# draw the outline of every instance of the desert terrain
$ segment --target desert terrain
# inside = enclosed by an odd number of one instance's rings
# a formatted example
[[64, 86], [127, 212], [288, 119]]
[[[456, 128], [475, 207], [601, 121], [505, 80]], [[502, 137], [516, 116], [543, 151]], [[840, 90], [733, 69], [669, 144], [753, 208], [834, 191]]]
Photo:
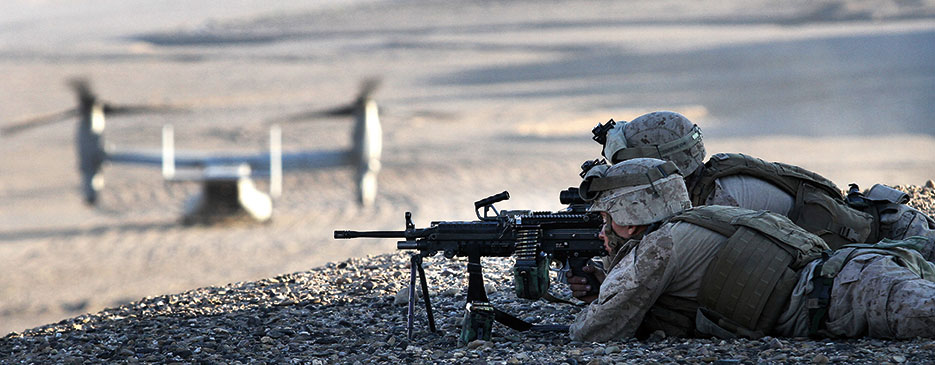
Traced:
[[[601, 148], [590, 139], [590, 129], [599, 122], [630, 119], [652, 110], [678, 110], [703, 128], [708, 152], [742, 152], [815, 170], [844, 187], [853, 181], [868, 189], [873, 183], [922, 186], [935, 175], [935, 1], [743, 1], [701, 2], [659, 1], [491, 1], [469, 2], [380, 1], [302, 2], [274, 5], [261, 1], [158, 2], [102, 0], [81, 2], [12, 0], [0, 4], [0, 127], [75, 105], [66, 79], [86, 76], [102, 99], [117, 103], [159, 103], [190, 106], [190, 112], [108, 118], [105, 143], [114, 148], [158, 149], [163, 124], [174, 124], [179, 150], [258, 152], [266, 148], [268, 121], [294, 113], [344, 104], [353, 99], [363, 78], [380, 76], [384, 83], [374, 96], [383, 109], [384, 151], [376, 203], [367, 209], [356, 205], [352, 171], [348, 168], [288, 172], [270, 224], [235, 223], [188, 227], [178, 224], [182, 202], [199, 187], [192, 183], [166, 184], [157, 168], [105, 165], [106, 184], [97, 207], [84, 206], [78, 193], [73, 119], [0, 139], [0, 335], [156, 296], [309, 270], [330, 262], [394, 252], [394, 240], [334, 241], [333, 229], [402, 230], [406, 210], [420, 227], [440, 219], [472, 219], [474, 201], [508, 189], [512, 198], [501, 206], [510, 209], [559, 210], [558, 191], [577, 184], [580, 162], [598, 157]], [[348, 148], [351, 122], [331, 119], [282, 125], [285, 150]]]

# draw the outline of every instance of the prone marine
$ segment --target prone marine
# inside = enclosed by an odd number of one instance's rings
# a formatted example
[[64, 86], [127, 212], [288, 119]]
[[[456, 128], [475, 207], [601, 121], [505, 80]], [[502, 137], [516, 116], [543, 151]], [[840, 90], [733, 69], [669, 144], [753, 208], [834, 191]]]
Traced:
[[873, 245], [847, 245], [832, 252], [824, 240], [800, 227], [785, 216], [771, 212], [717, 205], [693, 207], [680, 170], [674, 163], [650, 158], [632, 158], [588, 174], [582, 185], [584, 196], [592, 201], [590, 209], [602, 214], [605, 222], [601, 235], [610, 254], [600, 292], [579, 314], [570, 328], [571, 339], [582, 341], [601, 341], [644, 336], [659, 330], [671, 336], [761, 337], [766, 335], [794, 337], [808, 336], [904, 338], [920, 337], [935, 338], [935, 266], [923, 258], [915, 248], [925, 238], [910, 238]]
[[610, 164], [634, 158], [656, 158], [674, 162], [684, 177], [692, 205], [716, 205], [735, 206], [755, 210], [767, 210], [790, 218], [794, 223], [819, 236], [833, 249], [848, 244], [879, 241], [884, 238], [900, 240], [913, 236], [927, 237], [927, 241], [920, 249], [923, 256], [930, 261], [935, 261], [935, 220], [906, 204], [910, 200], [907, 194], [881, 184], [875, 185], [864, 194], [854, 185], [846, 197], [834, 183], [818, 174], [800, 167], [776, 162], [768, 162], [744, 154], [717, 153], [704, 163], [706, 153], [701, 129], [681, 114], [669, 111], [657, 111], [640, 116], [629, 122], [609, 122], [594, 128], [594, 139], [603, 145], [602, 154]]

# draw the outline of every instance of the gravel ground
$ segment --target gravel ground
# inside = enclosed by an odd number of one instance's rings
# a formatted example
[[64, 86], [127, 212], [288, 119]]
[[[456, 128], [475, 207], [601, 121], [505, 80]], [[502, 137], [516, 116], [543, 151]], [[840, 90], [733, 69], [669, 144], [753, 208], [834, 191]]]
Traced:
[[[598, 364], [617, 363], [830, 363], [871, 364], [930, 363], [935, 361], [935, 344], [931, 340], [889, 341], [875, 339], [827, 340], [764, 338], [757, 340], [729, 340], [668, 338], [659, 332], [648, 339], [597, 343], [572, 342], [565, 333], [519, 333], [496, 324], [492, 341], [476, 341], [462, 346], [457, 342], [465, 294], [464, 260], [427, 259], [425, 264], [439, 332], [429, 333], [423, 307], [417, 306], [414, 337], [410, 340], [406, 337], [408, 254], [402, 252], [330, 263], [308, 271], [288, 274], [253, 282], [240, 282], [221, 287], [208, 287], [177, 294], [148, 297], [136, 302], [17, 333], [11, 333], [0, 340], [0, 363], [58, 363], [71, 364], [103, 362], [216, 363], [479, 363], [509, 364], [534, 363]], [[486, 288], [495, 307], [536, 323], [569, 323], [581, 307], [518, 299], [512, 292], [509, 258], [485, 258]], [[930, 181], [926, 187], [898, 187], [913, 194], [913, 204], [929, 214], [935, 213], [935, 187]], [[559, 284], [557, 295], [568, 297], [569, 291]]]

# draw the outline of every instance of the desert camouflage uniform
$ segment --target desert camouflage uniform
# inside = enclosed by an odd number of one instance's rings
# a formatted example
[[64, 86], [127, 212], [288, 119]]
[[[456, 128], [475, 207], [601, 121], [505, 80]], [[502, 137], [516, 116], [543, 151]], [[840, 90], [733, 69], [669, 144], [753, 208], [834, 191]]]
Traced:
[[[570, 330], [571, 339], [582, 341], [603, 341], [633, 337], [639, 331], [662, 329], [669, 335], [686, 336], [693, 334], [694, 318], [702, 276], [720, 246], [728, 239], [724, 236], [687, 222], [666, 223], [657, 230], [646, 235], [640, 241], [630, 240], [616, 254], [597, 299], [579, 313]], [[827, 327], [833, 335], [847, 337], [871, 336], [885, 338], [935, 337], [935, 283], [926, 280], [896, 264], [890, 256], [866, 254], [849, 261], [834, 280]], [[806, 336], [808, 332], [808, 311], [805, 305], [816, 260], [803, 270], [786, 311], [780, 317], [775, 329], [779, 336]], [[686, 317], [690, 321], [659, 323], [660, 316], [653, 313], [664, 313], [666, 317]], [[672, 329], [680, 324], [683, 328]]]
[[[619, 149], [646, 147], [651, 145], [669, 142], [693, 133], [695, 124], [676, 112], [660, 111], [643, 115], [626, 124], [624, 128], [616, 128], [608, 133], [604, 154], [608, 161], [615, 163], [621, 161], [617, 157], [633, 158], [616, 154]], [[705, 205], [716, 205], [735, 206], [755, 210], [766, 210], [789, 217], [793, 207], [794, 197], [766, 181], [750, 176], [736, 175], [716, 179], [714, 191], [705, 201]], [[886, 210], [880, 215], [881, 237], [900, 240], [912, 236], [925, 236], [930, 243], [919, 251], [928, 261], [935, 262], [935, 221], [923, 213], [904, 204], [893, 205], [893, 209]], [[662, 156], [639, 156], [660, 158], [674, 162], [680, 168], [688, 183], [691, 184], [691, 174], [702, 166], [706, 153], [703, 142], [699, 142], [684, 150], [670, 152]]]
[[658, 230], [648, 234], [640, 241], [630, 240], [616, 253], [605, 279], [601, 286], [598, 298], [578, 314], [575, 322], [570, 327], [570, 338], [581, 341], [603, 341], [633, 337], [650, 311], [670, 312], [693, 318], [698, 305], [696, 300], [705, 268], [712, 260], [719, 247], [728, 238], [717, 233], [695, 225], [680, 222], [662, 225]]
[[[916, 274], [896, 263], [893, 256], [873, 253], [858, 255], [848, 261], [834, 279], [825, 330], [832, 335], [842, 337], [857, 337], [866, 336], [890, 339], [907, 339], [915, 337], [935, 337], [935, 282], [923, 279]], [[808, 332], [808, 312], [806, 308], [806, 297], [812, 289], [811, 282], [817, 261], [809, 265], [803, 272], [790, 300], [790, 306], [780, 319], [783, 324], [777, 327], [777, 333], [783, 336], [806, 336]]]
[[846, 337], [854, 337], [866, 335], [873, 337], [903, 339], [918, 337], [935, 337], [935, 283], [922, 279], [897, 264], [891, 256], [868, 254], [856, 257], [845, 265], [834, 281], [827, 325], [829, 331], [834, 335]]

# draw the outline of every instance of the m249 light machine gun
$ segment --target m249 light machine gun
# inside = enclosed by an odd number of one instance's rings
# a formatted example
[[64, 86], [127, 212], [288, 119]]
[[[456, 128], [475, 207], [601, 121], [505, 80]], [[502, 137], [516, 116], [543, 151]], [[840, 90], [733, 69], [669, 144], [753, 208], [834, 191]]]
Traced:
[[420, 279], [430, 330], [436, 332], [425, 274], [422, 265], [423, 258], [442, 252], [446, 258], [468, 257], [467, 271], [469, 275], [465, 315], [459, 340], [466, 343], [477, 339], [490, 340], [493, 320], [519, 331], [531, 330], [554, 331], [568, 330], [566, 325], [533, 325], [494, 308], [489, 302], [484, 287], [480, 257], [515, 257], [513, 270], [515, 294], [519, 297], [529, 299], [548, 298], [550, 262], [560, 263], [562, 272], [570, 270], [574, 275], [587, 277], [596, 294], [599, 284], [593, 275], [581, 270], [593, 257], [606, 254], [602, 240], [598, 236], [603, 223], [600, 215], [586, 212], [582, 203], [570, 200], [578, 195], [566, 191], [559, 197], [564, 204], [569, 204], [569, 210], [556, 212], [543, 212], [524, 210], [498, 211], [493, 204], [509, 199], [509, 193], [505, 191], [475, 202], [476, 221], [435, 221], [427, 228], [416, 228], [412, 222], [410, 211], [405, 214], [406, 231], [334, 231], [334, 238], [339, 239], [368, 237], [375, 238], [404, 238], [396, 244], [399, 250], [418, 250], [411, 257], [411, 268], [408, 316], [408, 336], [412, 338], [416, 278], [417, 272]]

